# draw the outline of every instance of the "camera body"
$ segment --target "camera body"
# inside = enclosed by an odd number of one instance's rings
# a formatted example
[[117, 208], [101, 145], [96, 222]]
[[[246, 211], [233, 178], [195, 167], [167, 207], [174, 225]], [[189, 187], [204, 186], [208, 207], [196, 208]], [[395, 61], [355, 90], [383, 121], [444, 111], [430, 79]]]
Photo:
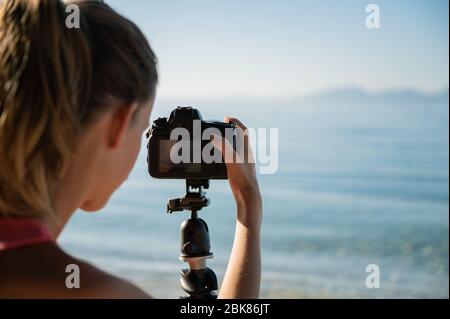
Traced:
[[[204, 133], [214, 131], [221, 136], [227, 138], [232, 144], [234, 150], [236, 146], [235, 131], [235, 125], [227, 123], [211, 121], [203, 121], [201, 114], [197, 109], [190, 107], [178, 107], [171, 112], [169, 118], [161, 117], [154, 121], [151, 128], [147, 134], [149, 139], [147, 147], [148, 149], [148, 169], [150, 176], [155, 178], [166, 179], [206, 180], [213, 179], [227, 179], [227, 172], [222, 154], [220, 157], [221, 161], [204, 161], [204, 152], [206, 146], [211, 152], [217, 152], [220, 154], [219, 150], [213, 148], [208, 135], [204, 140]], [[178, 132], [186, 133], [171, 138], [171, 134], [176, 128]], [[177, 157], [179, 160], [179, 156], [184, 155], [183, 158], [189, 160], [181, 160], [173, 161], [171, 157]], [[185, 152], [189, 152], [187, 156]]]

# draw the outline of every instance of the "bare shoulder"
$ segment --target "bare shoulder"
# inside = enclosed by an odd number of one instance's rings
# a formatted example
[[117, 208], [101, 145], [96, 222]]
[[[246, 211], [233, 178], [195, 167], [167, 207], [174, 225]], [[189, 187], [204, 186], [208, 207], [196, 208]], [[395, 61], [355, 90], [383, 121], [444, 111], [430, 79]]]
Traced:
[[[109, 299], [113, 298], [130, 299], [145, 299], [151, 297], [138, 287], [126, 280], [108, 273], [85, 261], [69, 256], [70, 262], [78, 267], [80, 281], [79, 288], [75, 288], [67, 289], [67, 297], [82, 298], [104, 298]], [[69, 276], [75, 274], [76, 270], [72, 270], [68, 269], [65, 280], [70, 280]]]
[[72, 256], [63, 251], [59, 246], [52, 244], [42, 244], [5, 252], [0, 255], [0, 293], [0, 298], [125, 298], [131, 298], [135, 299], [150, 298], [145, 292], [128, 281], [108, 273], [85, 261]]

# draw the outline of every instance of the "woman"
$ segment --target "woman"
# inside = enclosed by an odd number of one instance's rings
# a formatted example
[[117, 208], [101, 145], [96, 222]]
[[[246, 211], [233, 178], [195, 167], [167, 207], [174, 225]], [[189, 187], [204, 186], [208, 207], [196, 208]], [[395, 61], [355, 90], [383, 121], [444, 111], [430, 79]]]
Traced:
[[[100, 1], [75, 1], [80, 10], [80, 28], [66, 28], [66, 3], [52, 0], [4, 0], [0, 8], [0, 297], [15, 298], [143, 298], [150, 297], [137, 287], [66, 253], [57, 245], [56, 239], [75, 210], [96, 211], [104, 206], [112, 194], [127, 177], [134, 164], [140, 148], [142, 133], [147, 127], [155, 96], [157, 80], [156, 58], [143, 34], [135, 25]], [[236, 202], [237, 212], [236, 232], [230, 260], [219, 294], [220, 298], [258, 298], [260, 279], [260, 228], [262, 216], [262, 202], [253, 164], [232, 164], [227, 164], [230, 186]], [[65, 284], [67, 274], [65, 270], [70, 263], [80, 266], [81, 285], [79, 289], [68, 289]], [[227, 120], [245, 128], [237, 119], [231, 118]]]

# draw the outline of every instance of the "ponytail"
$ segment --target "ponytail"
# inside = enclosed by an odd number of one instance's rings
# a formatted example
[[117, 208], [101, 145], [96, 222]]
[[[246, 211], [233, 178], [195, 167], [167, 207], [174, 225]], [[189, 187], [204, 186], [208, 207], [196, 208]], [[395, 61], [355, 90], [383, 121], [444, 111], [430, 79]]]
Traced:
[[66, 4], [58, 0], [5, 0], [0, 6], [0, 216], [9, 215], [14, 217], [53, 215], [52, 197], [59, 181], [68, 168], [77, 136], [83, 128], [109, 105], [108, 101], [115, 101], [119, 103], [144, 102], [152, 95], [157, 81], [156, 58], [143, 34], [134, 24], [100, 1], [71, 1], [80, 7], [80, 28], [67, 28], [65, 24], [66, 16]]

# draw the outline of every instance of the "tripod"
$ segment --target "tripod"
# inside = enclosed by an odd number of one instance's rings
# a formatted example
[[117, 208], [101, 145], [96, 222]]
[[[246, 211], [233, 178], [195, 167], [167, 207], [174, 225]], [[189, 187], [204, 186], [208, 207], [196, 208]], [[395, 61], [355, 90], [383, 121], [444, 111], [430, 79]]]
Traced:
[[209, 201], [202, 189], [209, 189], [209, 180], [186, 180], [186, 195], [182, 198], [169, 199], [167, 206], [167, 212], [170, 213], [178, 211], [191, 210], [191, 218], [186, 220], [182, 223], [180, 228], [181, 242], [181, 251], [180, 260], [188, 263], [188, 268], [181, 270], [180, 282], [183, 290], [189, 295], [183, 298], [190, 299], [215, 299], [217, 296], [214, 291], [218, 289], [217, 278], [214, 272], [206, 266], [206, 259], [213, 258], [213, 254], [210, 251], [210, 243], [209, 230], [205, 221], [198, 217], [198, 211], [209, 205]]

